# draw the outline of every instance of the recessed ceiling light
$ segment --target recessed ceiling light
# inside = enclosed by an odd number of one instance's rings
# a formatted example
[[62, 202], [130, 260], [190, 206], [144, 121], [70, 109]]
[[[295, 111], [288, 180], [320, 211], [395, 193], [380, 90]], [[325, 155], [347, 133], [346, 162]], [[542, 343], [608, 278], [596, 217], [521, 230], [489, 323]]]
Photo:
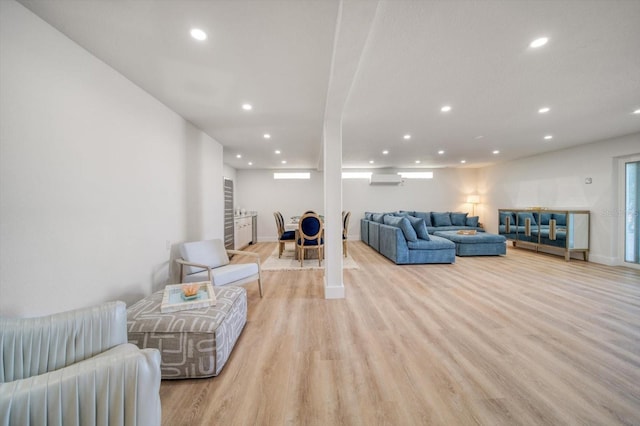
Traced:
[[411, 139], [411, 135], [410, 134], [406, 134], [402, 137], [406, 140], [407, 140]]
[[420, 160], [416, 160], [415, 162], [416, 164], [420, 164], [422, 162]]
[[387, 150], [383, 150], [382, 153], [384, 155], [386, 155], [390, 152]]
[[441, 112], [447, 112], [451, 111], [452, 107], [448, 105], [444, 105], [446, 106], [441, 107]]
[[478, 140], [483, 138], [485, 137], [483, 135], [479, 135], [474, 138]]
[[253, 165], [253, 162], [248, 162], [248, 165], [251, 166]]
[[252, 105], [247, 103], [246, 103], [242, 105], [242, 109], [247, 111], [252, 110]]
[[374, 164], [374, 160], [370, 160], [369, 163], [370, 164]]
[[267, 133], [266, 133], [262, 136], [266, 139], [270, 139], [271, 137], [271, 135]]
[[192, 28], [194, 29], [191, 29], [190, 33], [193, 38], [199, 41], [203, 41], [206, 40], [207, 36], [205, 32], [203, 30], [196, 28]]
[[438, 153], [440, 155], [442, 155], [446, 152], [443, 150], [439, 150]]
[[635, 109], [637, 110], [633, 111], [633, 114], [640, 114], [640, 109]]
[[493, 154], [498, 154], [501, 152], [499, 150], [495, 150], [494, 149]]
[[243, 157], [242, 156], [241, 154], [237, 154], [236, 157], [237, 158], [239, 159]]
[[550, 111], [550, 108], [548, 107], [543, 107], [538, 110], [538, 113], [542, 114], [546, 113]]
[[282, 160], [281, 162], [282, 164], [286, 164], [288, 162], [286, 160]]
[[548, 140], [550, 140], [554, 137], [551, 135], [547, 135], [543, 137], [545, 138], [543, 139]]
[[274, 150], [275, 154], [279, 154], [282, 152], [279, 150], [275, 150], [275, 152]]
[[546, 37], [542, 37], [534, 40], [530, 43], [530, 47], [533, 48], [538, 48], [543, 46], [547, 43], [549, 39]]
[[465, 164], [466, 162], [466, 160], [461, 160], [460, 163]]

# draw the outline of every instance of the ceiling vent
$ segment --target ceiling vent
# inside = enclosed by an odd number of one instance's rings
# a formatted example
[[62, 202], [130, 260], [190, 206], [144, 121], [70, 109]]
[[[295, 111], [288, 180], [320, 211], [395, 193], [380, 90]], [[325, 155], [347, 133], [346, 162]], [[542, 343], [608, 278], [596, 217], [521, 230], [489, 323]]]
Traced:
[[372, 174], [370, 178], [370, 185], [397, 185], [402, 183], [402, 177], [397, 174]]

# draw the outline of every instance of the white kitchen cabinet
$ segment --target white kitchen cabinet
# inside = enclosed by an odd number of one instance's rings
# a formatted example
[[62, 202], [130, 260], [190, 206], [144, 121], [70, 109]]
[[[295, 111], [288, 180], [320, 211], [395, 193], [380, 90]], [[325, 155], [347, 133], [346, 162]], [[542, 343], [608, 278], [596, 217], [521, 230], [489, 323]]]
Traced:
[[234, 235], [235, 249], [239, 250], [249, 245], [252, 241], [252, 216], [242, 216], [240, 217], [235, 217], [234, 222]]

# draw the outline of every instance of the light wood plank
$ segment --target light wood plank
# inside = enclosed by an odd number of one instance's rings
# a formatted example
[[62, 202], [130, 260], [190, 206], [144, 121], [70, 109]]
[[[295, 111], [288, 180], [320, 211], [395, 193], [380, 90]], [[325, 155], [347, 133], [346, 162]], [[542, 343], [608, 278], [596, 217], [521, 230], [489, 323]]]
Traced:
[[[346, 300], [324, 300], [322, 271], [263, 271], [264, 296], [261, 300], [256, 286], [248, 285], [249, 320], [223, 372], [214, 379], [162, 381], [163, 425], [377, 425], [472, 424], [495, 425], [566, 424], [640, 424], [640, 271], [579, 261], [509, 247], [507, 256], [457, 258], [454, 265], [395, 265], [361, 242], [349, 242], [349, 254], [361, 265], [359, 270], [345, 270]], [[248, 248], [266, 259], [273, 251], [276, 243], [262, 243]]]

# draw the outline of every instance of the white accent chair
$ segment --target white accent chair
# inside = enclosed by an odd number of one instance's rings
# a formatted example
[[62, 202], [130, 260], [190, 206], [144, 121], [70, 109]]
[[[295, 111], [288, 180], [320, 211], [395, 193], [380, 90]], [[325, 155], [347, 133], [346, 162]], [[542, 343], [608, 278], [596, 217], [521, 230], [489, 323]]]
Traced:
[[[263, 294], [261, 279], [260, 257], [258, 253], [225, 249], [224, 244], [220, 239], [208, 240], [184, 243], [179, 246], [181, 258], [175, 260], [180, 266], [180, 272], [181, 282], [211, 281], [213, 286], [234, 285], [239, 285], [257, 280], [261, 298]], [[255, 258], [255, 262], [233, 264], [229, 263], [229, 254], [248, 256]]]
[[65, 426], [110, 425], [144, 426], [161, 424], [160, 379], [160, 352], [154, 349], [141, 349], [127, 342], [126, 305], [122, 302], [110, 302], [99, 306], [60, 313], [38, 318], [0, 318], [0, 426], [37, 425]]

